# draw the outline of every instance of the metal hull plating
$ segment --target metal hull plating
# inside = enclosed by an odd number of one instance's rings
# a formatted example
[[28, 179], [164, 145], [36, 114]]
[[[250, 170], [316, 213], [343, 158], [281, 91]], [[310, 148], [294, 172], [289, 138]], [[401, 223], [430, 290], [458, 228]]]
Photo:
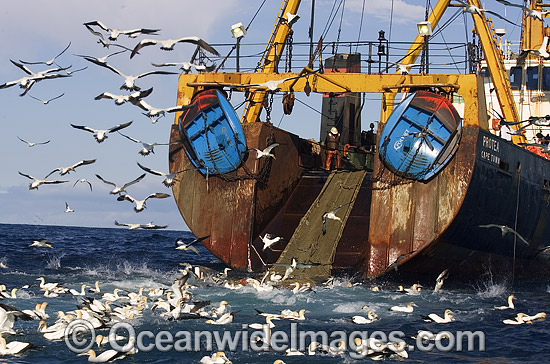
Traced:
[[[369, 276], [379, 276], [387, 271], [396, 260], [403, 270], [436, 273], [447, 267], [461, 273], [478, 273], [490, 263], [491, 267], [508, 269], [513, 265], [515, 251], [517, 269], [528, 266], [521, 262], [543, 261], [544, 269], [537, 263], [539, 274], [546, 270], [548, 260], [544, 253], [537, 253], [550, 238], [550, 228], [545, 225], [550, 212], [550, 189], [544, 185], [550, 181], [550, 162], [476, 127], [465, 127], [457, 153], [443, 170], [427, 183], [398, 179], [375, 157], [375, 171], [365, 178], [337, 247], [332, 270], [362, 271]], [[321, 157], [309, 148], [306, 142], [291, 134], [263, 123], [253, 123], [242, 126], [249, 147], [264, 147], [270, 139], [285, 145], [284, 153], [276, 153], [277, 159], [266, 161], [250, 158], [231, 178], [214, 176], [207, 181], [199, 172], [184, 172], [182, 180], [172, 188], [181, 213], [192, 232], [197, 236], [211, 236], [202, 243], [215, 255], [231, 267], [246, 270], [264, 270], [265, 266], [275, 262], [286, 244], [282, 242], [264, 251], [259, 236], [268, 233], [283, 237], [284, 241], [289, 241], [295, 229], [323, 186], [328, 173], [307, 173], [303, 167], [322, 163]], [[170, 170], [184, 169], [191, 163], [180, 145], [171, 146]], [[492, 224], [505, 225], [516, 229], [529, 243], [514, 242], [513, 235], [502, 235], [500, 229], [479, 226]], [[178, 141], [177, 126], [173, 126], [171, 141]]]

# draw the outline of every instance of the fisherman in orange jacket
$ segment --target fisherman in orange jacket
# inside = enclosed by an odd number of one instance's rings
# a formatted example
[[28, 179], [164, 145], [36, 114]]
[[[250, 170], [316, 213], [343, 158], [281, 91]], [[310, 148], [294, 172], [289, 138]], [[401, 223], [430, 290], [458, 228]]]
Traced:
[[341, 136], [336, 127], [332, 127], [325, 140], [326, 154], [327, 152], [326, 159], [326, 170], [331, 170], [331, 161], [334, 156], [336, 160], [336, 169], [340, 168], [340, 157], [339, 152], [340, 136]]

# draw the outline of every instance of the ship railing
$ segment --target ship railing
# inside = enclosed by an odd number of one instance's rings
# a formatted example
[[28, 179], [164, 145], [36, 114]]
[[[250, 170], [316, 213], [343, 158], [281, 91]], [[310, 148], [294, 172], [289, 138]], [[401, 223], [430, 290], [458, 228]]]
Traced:
[[[348, 54], [359, 53], [361, 58], [360, 66], [355, 68], [359, 72], [371, 74], [380, 73], [396, 73], [397, 65], [404, 59], [411, 48], [411, 42], [391, 42], [379, 39], [375, 41], [358, 41], [322, 42], [315, 56], [314, 61], [310, 63], [310, 42], [294, 42], [285, 44], [284, 51], [281, 56], [276, 62], [274, 73], [297, 72], [308, 66], [317, 70], [324, 71], [326, 59], [338, 54]], [[468, 74], [478, 67], [472, 67], [472, 62], [479, 64], [479, 55], [473, 52], [472, 43], [439, 43], [430, 41], [428, 56], [421, 56], [409, 73], [427, 73], [427, 69], [432, 73], [447, 73]], [[262, 66], [261, 61], [266, 51], [264, 43], [247, 43], [240, 41], [239, 46], [239, 52], [231, 52], [235, 45], [231, 43], [223, 44], [212, 44], [222, 56], [213, 57], [209, 54], [199, 52], [198, 61], [208, 65], [215, 64], [218, 72], [243, 72], [247, 73], [258, 72]], [[417, 43], [417, 47], [423, 47], [423, 43]]]

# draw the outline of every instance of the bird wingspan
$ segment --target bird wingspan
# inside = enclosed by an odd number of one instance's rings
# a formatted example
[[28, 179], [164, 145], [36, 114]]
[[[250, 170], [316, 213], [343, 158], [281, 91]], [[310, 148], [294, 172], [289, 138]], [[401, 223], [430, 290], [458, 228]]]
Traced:
[[170, 195], [165, 193], [154, 193], [149, 195], [144, 199], [147, 200], [149, 198], [165, 198], [170, 197]]
[[138, 162], [137, 161], [138, 166], [145, 171], [152, 174], [160, 176], [166, 176], [166, 173], [154, 170], [151, 169], [142, 165]]
[[22, 70], [29, 75], [34, 75], [34, 74], [29, 68], [22, 64], [17, 62], [10, 59], [10, 62]]
[[33, 180], [37, 180], [37, 179], [27, 174], [21, 173], [23, 172], [18, 172], [19, 174], [23, 176]]
[[48, 178], [49, 176], [58, 171], [61, 171], [62, 168], [57, 168], [53, 170], [44, 177], [44, 179]]
[[111, 133], [122, 129], [127, 127], [132, 124], [132, 121], [125, 123], [116, 125], [116, 126], [109, 129], [110, 134]]
[[142, 174], [137, 178], [132, 181], [129, 182], [123, 185], [123, 189], [124, 189], [136, 183], [137, 183], [143, 179], [146, 175], [147, 174]]
[[100, 175], [96, 174], [94, 175], [103, 182], [105, 183], [113, 186], [116, 187], [116, 184], [112, 182], [106, 180], [101, 177]]
[[117, 132], [120, 134], [130, 140], [136, 143], [143, 143], [140, 140], [133, 138], [124, 134], [120, 132]]
[[133, 58], [138, 51], [145, 46], [147, 46], [157, 44], [157, 40], [151, 39], [143, 39], [135, 46], [130, 55], [130, 58]]
[[74, 124], [69, 124], [74, 128], [75, 128], [83, 130], [94, 133], [98, 131], [87, 126], [76, 125]]

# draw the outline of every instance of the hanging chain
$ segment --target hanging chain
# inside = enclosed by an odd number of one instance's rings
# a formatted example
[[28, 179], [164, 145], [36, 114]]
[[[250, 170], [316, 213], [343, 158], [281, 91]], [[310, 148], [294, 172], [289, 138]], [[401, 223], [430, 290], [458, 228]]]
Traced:
[[291, 72], [292, 66], [292, 61], [293, 41], [293, 32], [291, 29], [287, 37], [286, 56], [285, 67], [285, 71], [287, 72]]

